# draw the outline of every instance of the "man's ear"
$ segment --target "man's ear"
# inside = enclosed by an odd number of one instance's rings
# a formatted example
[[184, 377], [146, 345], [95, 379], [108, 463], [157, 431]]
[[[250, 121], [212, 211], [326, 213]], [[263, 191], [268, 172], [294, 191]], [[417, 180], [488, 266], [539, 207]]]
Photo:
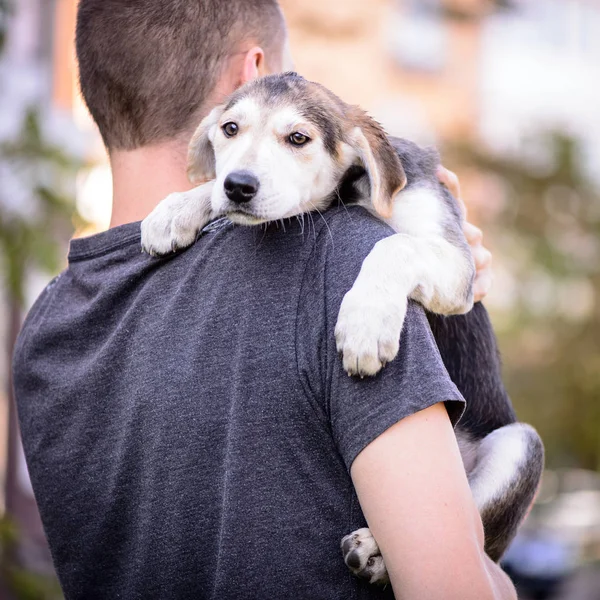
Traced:
[[242, 66], [241, 80], [241, 84], [244, 84], [250, 81], [267, 74], [265, 70], [266, 67], [265, 62], [265, 55], [263, 49], [258, 46], [254, 46], [245, 54]]
[[210, 180], [216, 178], [215, 167], [215, 158], [214, 149], [212, 144], [216, 130], [218, 121], [224, 109], [224, 105], [220, 105], [213, 109], [202, 121], [196, 130], [191, 139], [188, 149], [188, 155], [187, 172], [190, 182], [194, 184], [199, 184]]
[[372, 119], [363, 113], [355, 122], [355, 126], [349, 135], [349, 139], [367, 173], [370, 184], [370, 200], [377, 213], [384, 217], [391, 217], [394, 197], [406, 185], [406, 176], [400, 160], [396, 152], [388, 140], [382, 128]]

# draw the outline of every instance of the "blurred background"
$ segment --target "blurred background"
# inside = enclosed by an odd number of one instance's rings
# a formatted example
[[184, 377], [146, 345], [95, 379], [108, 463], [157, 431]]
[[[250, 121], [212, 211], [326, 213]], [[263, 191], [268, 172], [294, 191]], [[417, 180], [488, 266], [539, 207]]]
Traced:
[[[486, 244], [494, 254], [495, 285], [486, 302], [500, 340], [506, 381], [520, 419], [532, 423], [542, 435], [547, 449], [547, 470], [537, 504], [504, 563], [518, 585], [521, 599], [600, 600], [600, 168], [600, 40], [600, 2], [589, 0], [283, 0], [297, 70], [309, 79], [320, 81], [348, 101], [361, 105], [384, 124], [389, 133], [440, 147], [445, 165], [459, 174], [471, 221], [484, 229]], [[73, 45], [76, 0], [0, 0], [0, 332], [4, 343], [0, 352], [0, 571], [0, 600], [60, 598], [22, 454], [12, 402], [9, 366], [12, 345], [26, 311], [42, 288], [65, 266], [68, 238], [104, 230], [110, 218], [111, 180], [101, 141], [78, 95]]]

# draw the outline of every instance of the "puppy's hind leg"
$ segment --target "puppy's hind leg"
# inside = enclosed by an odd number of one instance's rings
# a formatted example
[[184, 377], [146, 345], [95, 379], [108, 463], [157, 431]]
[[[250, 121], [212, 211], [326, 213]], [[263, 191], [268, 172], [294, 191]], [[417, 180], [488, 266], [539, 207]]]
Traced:
[[389, 583], [389, 576], [382, 556], [376, 541], [368, 528], [361, 528], [344, 537], [341, 542], [341, 547], [345, 562], [348, 567], [356, 576], [366, 580], [373, 584], [379, 584], [384, 585]]
[[513, 423], [495, 430], [478, 442], [476, 463], [468, 474], [470, 486], [484, 526], [486, 553], [495, 561], [499, 560], [515, 535], [534, 497], [542, 472], [544, 461], [543, 443], [534, 428], [524, 423]]

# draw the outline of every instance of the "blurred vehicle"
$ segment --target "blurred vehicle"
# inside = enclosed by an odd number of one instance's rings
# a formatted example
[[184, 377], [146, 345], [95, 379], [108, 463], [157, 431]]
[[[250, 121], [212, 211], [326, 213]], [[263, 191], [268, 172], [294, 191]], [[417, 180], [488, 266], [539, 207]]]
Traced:
[[575, 573], [577, 565], [577, 553], [574, 548], [562, 539], [542, 530], [524, 529], [515, 539], [503, 559], [503, 567], [520, 591], [535, 600], [543, 600], [554, 597], [566, 580]]
[[600, 476], [592, 471], [578, 470], [545, 471], [538, 498], [520, 532], [513, 542], [502, 561], [503, 566], [515, 583], [519, 592], [523, 597], [539, 600], [562, 597], [577, 600], [563, 594], [566, 583], [575, 576], [582, 566], [600, 562]]

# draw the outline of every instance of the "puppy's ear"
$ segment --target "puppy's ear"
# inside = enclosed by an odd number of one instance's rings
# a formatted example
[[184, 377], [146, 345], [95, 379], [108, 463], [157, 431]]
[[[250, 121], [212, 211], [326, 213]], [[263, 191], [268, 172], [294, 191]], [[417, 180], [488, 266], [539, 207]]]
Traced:
[[394, 197], [406, 185], [406, 176], [399, 157], [379, 124], [361, 111], [354, 120], [355, 127], [350, 132], [348, 137], [368, 175], [370, 186], [370, 200], [377, 213], [384, 217], [391, 217]]
[[192, 136], [188, 149], [187, 175], [191, 183], [198, 184], [208, 181], [216, 177], [215, 168], [215, 160], [214, 149], [212, 144], [216, 130], [218, 121], [224, 109], [224, 104], [213, 109], [202, 121]]

